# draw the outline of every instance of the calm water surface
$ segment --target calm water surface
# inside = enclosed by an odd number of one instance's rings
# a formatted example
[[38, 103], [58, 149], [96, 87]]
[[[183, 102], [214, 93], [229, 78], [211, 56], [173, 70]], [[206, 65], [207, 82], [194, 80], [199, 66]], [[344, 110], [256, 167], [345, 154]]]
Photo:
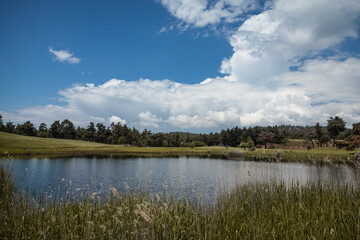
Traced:
[[263, 182], [283, 182], [288, 185], [297, 182], [301, 185], [320, 180], [325, 183], [344, 184], [349, 184], [357, 188], [359, 184], [359, 170], [347, 165], [316, 165], [301, 163], [277, 163], [231, 160], [210, 159], [190, 157], [170, 158], [144, 158], [118, 159], [101, 157], [83, 158], [76, 157], [61, 159], [39, 159], [35, 158], [26, 160], [16, 159], [12, 161], [12, 170], [14, 174], [16, 187], [24, 190], [28, 186], [31, 193], [34, 189], [38, 193], [43, 193], [57, 198], [97, 192], [101, 195], [109, 194], [109, 188], [114, 187], [121, 193], [132, 189], [136, 190], [145, 189], [152, 193], [156, 193], [191, 199], [200, 198], [204, 202], [214, 201], [217, 195], [224, 191], [230, 191], [236, 183], [241, 184]]

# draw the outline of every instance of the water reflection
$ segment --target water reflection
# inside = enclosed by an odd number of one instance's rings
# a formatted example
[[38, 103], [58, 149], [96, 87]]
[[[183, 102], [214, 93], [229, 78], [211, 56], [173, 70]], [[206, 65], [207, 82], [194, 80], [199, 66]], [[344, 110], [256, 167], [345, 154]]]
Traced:
[[114, 187], [120, 192], [125, 192], [129, 187], [136, 190], [144, 189], [152, 193], [159, 193], [184, 198], [193, 199], [200, 196], [203, 201], [213, 201], [220, 192], [230, 190], [236, 184], [271, 182], [283, 182], [288, 185], [295, 183], [302, 185], [320, 180], [325, 183], [340, 184], [348, 184], [358, 188], [359, 170], [347, 165], [314, 165], [303, 163], [282, 163], [227, 160], [204, 158], [187, 157], [173, 158], [132, 158], [118, 159], [106, 157], [95, 157], [89, 158], [77, 157], [75, 158], [51, 159], [31, 159], [25, 160], [17, 159], [12, 161], [12, 169], [15, 176], [15, 183], [19, 188], [24, 189], [28, 186], [40, 193], [52, 194], [60, 198], [65, 198], [70, 195], [75, 195], [80, 192], [87, 193], [97, 192], [101, 195], [107, 194], [110, 187]]

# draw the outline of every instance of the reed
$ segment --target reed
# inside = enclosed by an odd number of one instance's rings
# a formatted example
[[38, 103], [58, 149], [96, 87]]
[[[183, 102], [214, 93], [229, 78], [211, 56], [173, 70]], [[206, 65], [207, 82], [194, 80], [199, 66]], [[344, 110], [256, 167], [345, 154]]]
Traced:
[[239, 185], [231, 192], [222, 194], [214, 205], [206, 205], [173, 198], [166, 198], [145, 192], [129, 192], [121, 196], [113, 186], [109, 191], [109, 195], [104, 200], [97, 196], [90, 196], [71, 201], [48, 201], [45, 197], [41, 196], [30, 198], [28, 192], [20, 192], [15, 188], [13, 179], [8, 169], [2, 165], [0, 169], [0, 239], [360, 239], [360, 191], [348, 186], [325, 186], [320, 182], [302, 186], [297, 185], [287, 186], [281, 183]]

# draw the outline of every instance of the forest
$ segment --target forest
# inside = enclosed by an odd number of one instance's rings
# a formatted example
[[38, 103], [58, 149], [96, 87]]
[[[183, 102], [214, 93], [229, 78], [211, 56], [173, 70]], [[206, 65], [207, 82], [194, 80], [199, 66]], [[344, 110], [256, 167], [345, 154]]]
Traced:
[[213, 132], [201, 134], [185, 132], [173, 132], [165, 133], [161, 132], [153, 133], [146, 129], [141, 132], [135, 128], [130, 128], [126, 124], [116, 123], [111, 123], [109, 127], [101, 123], [90, 122], [87, 127], [75, 127], [73, 123], [67, 119], [62, 121], [56, 120], [48, 127], [45, 123], [41, 123], [37, 129], [30, 121], [15, 125], [10, 121], [4, 124], [0, 114], [0, 131], [28, 136], [35, 136], [45, 138], [72, 139], [111, 144], [116, 144], [137, 146], [144, 147], [189, 147], [212, 146], [226, 146], [247, 148], [251, 149], [257, 147], [274, 148], [280, 144], [285, 146], [290, 139], [305, 140], [303, 141], [307, 148], [326, 146], [331, 144], [340, 148], [346, 148], [350, 150], [360, 147], [360, 123], [353, 124], [353, 129], [346, 128], [344, 120], [337, 116], [329, 118], [327, 126], [321, 126], [318, 122], [313, 126], [292, 126], [288, 125], [272, 126], [263, 127], [259, 126], [244, 128], [236, 126], [232, 128], [224, 129], [219, 132]]

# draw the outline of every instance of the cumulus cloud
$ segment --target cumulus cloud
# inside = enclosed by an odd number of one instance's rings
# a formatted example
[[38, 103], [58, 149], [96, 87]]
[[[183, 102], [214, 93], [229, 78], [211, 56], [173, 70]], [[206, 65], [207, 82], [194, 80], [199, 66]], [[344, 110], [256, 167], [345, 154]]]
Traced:
[[111, 123], [116, 123], [114, 124], [120, 123], [124, 125], [125, 124], [127, 124], [126, 120], [124, 120], [117, 116], [114, 115], [112, 116], [109, 118], [108, 117], [108, 122]]
[[143, 126], [148, 127], [158, 128], [161, 126], [157, 123], [163, 122], [162, 118], [160, 118], [148, 111], [146, 111], [138, 114], [138, 117], [140, 120], [139, 124]]
[[317, 0], [294, 1], [278, 0], [271, 9], [249, 18], [240, 26], [238, 30], [230, 39], [230, 43], [233, 47], [234, 53], [232, 57], [223, 61], [221, 68], [221, 72], [231, 75], [232, 80], [239, 81], [253, 82], [257, 84], [266, 80], [271, 80], [271, 77], [287, 71], [290, 66], [298, 63], [299, 58], [306, 56], [313, 56], [324, 50], [335, 46], [344, 40], [349, 37], [357, 37], [358, 28], [356, 22], [360, 15], [360, 3], [356, 0], [335, 0], [331, 1]]
[[183, 21], [184, 23], [192, 25], [196, 27], [204, 27], [204, 26], [216, 24], [220, 22], [234, 22], [239, 20], [239, 15], [246, 11], [253, 10], [258, 7], [257, 1], [247, 0], [221, 0], [217, 1], [197, 0], [161, 0], [162, 5], [167, 8], [170, 13], [177, 18]]
[[55, 56], [55, 60], [61, 62], [67, 62], [71, 64], [77, 64], [79, 63], [81, 59], [76, 57], [73, 57], [73, 54], [68, 52], [67, 50], [55, 50], [50, 47], [49, 48], [49, 52], [50, 52]]
[[65, 106], [50, 105], [35, 107], [18, 111], [17, 114], [25, 119], [50, 122], [56, 119], [63, 119], [68, 118], [80, 125], [86, 125], [89, 121], [89, 116], [106, 119], [110, 122], [116, 122], [127, 123], [118, 116], [125, 117], [130, 125], [138, 127], [160, 128], [169, 130], [180, 129], [199, 129], [229, 127], [237, 125], [245, 126], [287, 124], [313, 125], [319, 120], [323, 125], [330, 116], [338, 115], [343, 116], [348, 123], [360, 122], [360, 99], [357, 94], [360, 90], [358, 82], [360, 78], [360, 60], [356, 58], [351, 58], [344, 61], [338, 60], [316, 59], [306, 61], [299, 71], [282, 73], [276, 77], [277, 87], [269, 88], [264, 85], [256, 85], [229, 80], [228, 78], [221, 78], [207, 79], [204, 83], [191, 85], [178, 83], [169, 80], [153, 81], [146, 79], [130, 82], [122, 80], [112, 79], [98, 86], [93, 84], [79, 85], [59, 92], [66, 104]]
[[[335, 47], [347, 38], [356, 38], [358, 29], [356, 23], [359, 18], [360, 2], [356, 0], [299, 0], [295, 1], [277, 0], [269, 9], [250, 17], [244, 21], [230, 39], [234, 52], [232, 56], [222, 62], [221, 71], [227, 75], [221, 78], [199, 79], [199, 84], [184, 84], [166, 80], [156, 80], [142, 79], [135, 81], [112, 79], [100, 85], [91, 84], [77, 85], [58, 92], [65, 104], [41, 106], [20, 110], [14, 113], [1, 112], [5, 119], [30, 120], [38, 123], [42, 121], [49, 123], [55, 120], [68, 118], [78, 125], [86, 125], [89, 121], [89, 117], [102, 121], [127, 123], [138, 128], [151, 128], [163, 131], [170, 130], [218, 129], [238, 125], [243, 126], [287, 124], [298, 125], [314, 125], [317, 121], [324, 125], [330, 116], [339, 115], [349, 124], [360, 121], [360, 59], [356, 57], [321, 57], [321, 51]], [[209, 3], [205, 0], [188, 1], [184, 0], [163, 0], [162, 4], [169, 9], [170, 13], [187, 23], [196, 26], [203, 26], [221, 21], [232, 21], [236, 19], [245, 6], [251, 6], [250, 1], [238, 1], [222, 0]], [[291, 65], [297, 65], [297, 71], [288, 70]]]

